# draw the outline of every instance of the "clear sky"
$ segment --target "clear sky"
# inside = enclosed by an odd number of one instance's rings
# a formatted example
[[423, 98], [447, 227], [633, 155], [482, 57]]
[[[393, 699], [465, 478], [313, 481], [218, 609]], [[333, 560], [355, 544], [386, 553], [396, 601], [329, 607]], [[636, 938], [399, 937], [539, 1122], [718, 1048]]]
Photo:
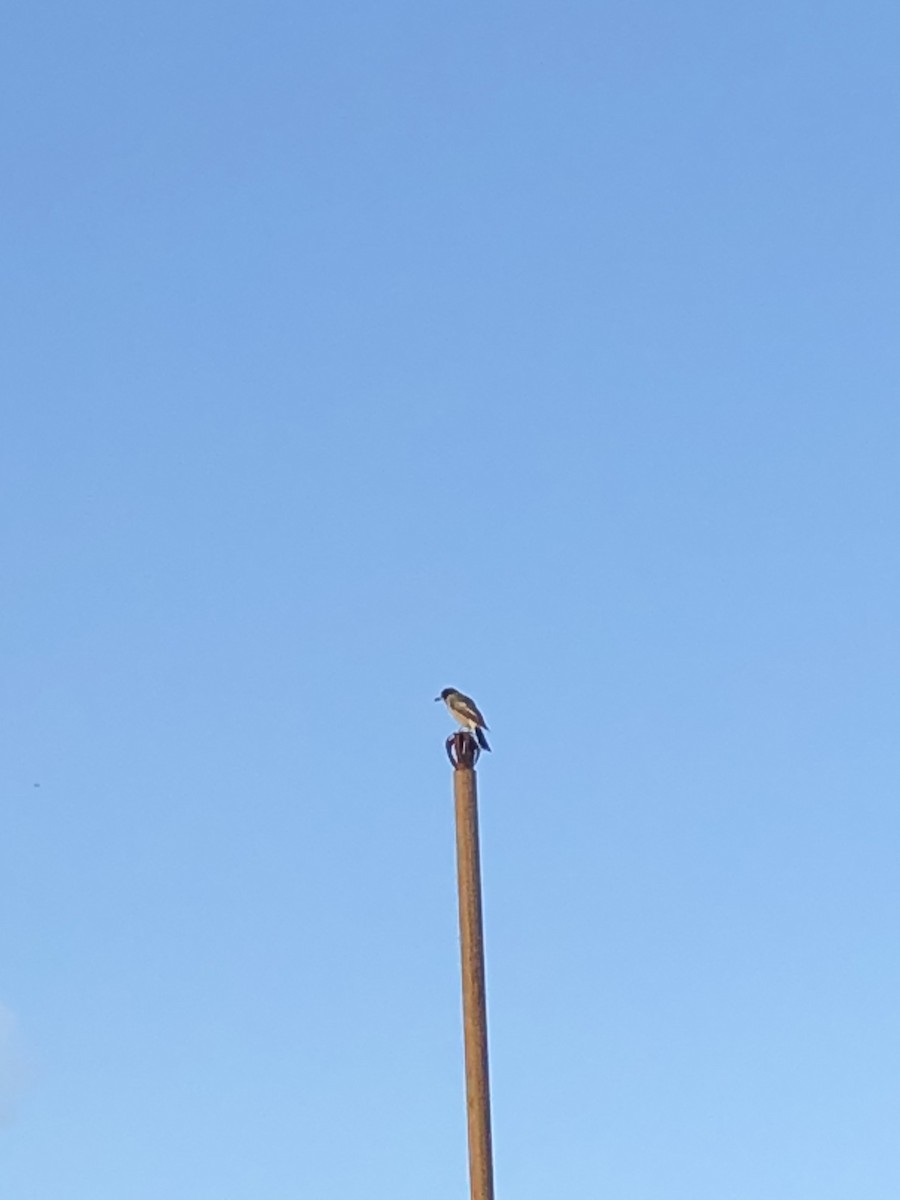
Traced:
[[900, 1193], [900, 893], [898, 551], [900, 392], [900, 13], [894, 0], [399, 2], [9, 0], [2, 20], [2, 649], [0, 901], [0, 1188], [5, 1200], [454, 1200], [467, 1194], [448, 714], [431, 700], [447, 684], [471, 693], [486, 712], [494, 750], [480, 766], [498, 1198], [522, 1200], [895, 1200]]

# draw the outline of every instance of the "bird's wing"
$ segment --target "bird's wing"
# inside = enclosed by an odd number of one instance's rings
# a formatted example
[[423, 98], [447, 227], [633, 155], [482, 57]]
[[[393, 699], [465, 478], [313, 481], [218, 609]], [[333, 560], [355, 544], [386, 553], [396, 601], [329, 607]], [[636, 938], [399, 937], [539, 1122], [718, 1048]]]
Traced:
[[487, 728], [485, 720], [477, 706], [471, 698], [460, 693], [458, 693], [456, 698], [459, 709], [476, 722], [481, 727]]

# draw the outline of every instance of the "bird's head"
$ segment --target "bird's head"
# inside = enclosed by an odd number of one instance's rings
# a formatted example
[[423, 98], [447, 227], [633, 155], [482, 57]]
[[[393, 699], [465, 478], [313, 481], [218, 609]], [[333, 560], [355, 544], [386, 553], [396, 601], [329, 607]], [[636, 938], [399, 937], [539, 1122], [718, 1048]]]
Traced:
[[439, 696], [435, 697], [435, 701], [439, 701], [442, 700], [446, 701], [449, 696], [455, 694], [456, 689], [447, 687], [442, 690]]

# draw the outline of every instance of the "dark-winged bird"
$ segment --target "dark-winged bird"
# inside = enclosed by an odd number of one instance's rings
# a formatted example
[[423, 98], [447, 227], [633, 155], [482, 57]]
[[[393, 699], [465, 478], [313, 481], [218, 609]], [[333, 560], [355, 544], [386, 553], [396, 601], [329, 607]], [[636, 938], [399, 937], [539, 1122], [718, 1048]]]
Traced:
[[474, 701], [454, 688], [444, 688], [440, 694], [435, 700], [443, 700], [452, 716], [460, 725], [474, 733], [479, 745], [483, 750], [490, 751], [490, 747], [483, 731], [488, 728], [484, 718]]

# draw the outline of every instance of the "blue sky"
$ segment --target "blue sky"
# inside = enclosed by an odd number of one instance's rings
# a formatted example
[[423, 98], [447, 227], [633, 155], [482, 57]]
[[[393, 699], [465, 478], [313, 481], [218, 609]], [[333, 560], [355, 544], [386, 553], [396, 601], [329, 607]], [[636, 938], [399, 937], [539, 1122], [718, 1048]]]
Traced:
[[0, 1179], [10, 1200], [294, 1200], [298, 1196], [450, 1200], [467, 1191], [447, 714], [431, 700], [448, 683], [474, 694], [491, 724], [493, 753], [480, 764], [497, 1191], [518, 1200], [897, 1200], [900, 1051], [897, 545], [900, 352], [897, 6], [886, 3], [309, 3], [12, 3], [3, 15], [2, 58], [2, 621], [0, 919]]

